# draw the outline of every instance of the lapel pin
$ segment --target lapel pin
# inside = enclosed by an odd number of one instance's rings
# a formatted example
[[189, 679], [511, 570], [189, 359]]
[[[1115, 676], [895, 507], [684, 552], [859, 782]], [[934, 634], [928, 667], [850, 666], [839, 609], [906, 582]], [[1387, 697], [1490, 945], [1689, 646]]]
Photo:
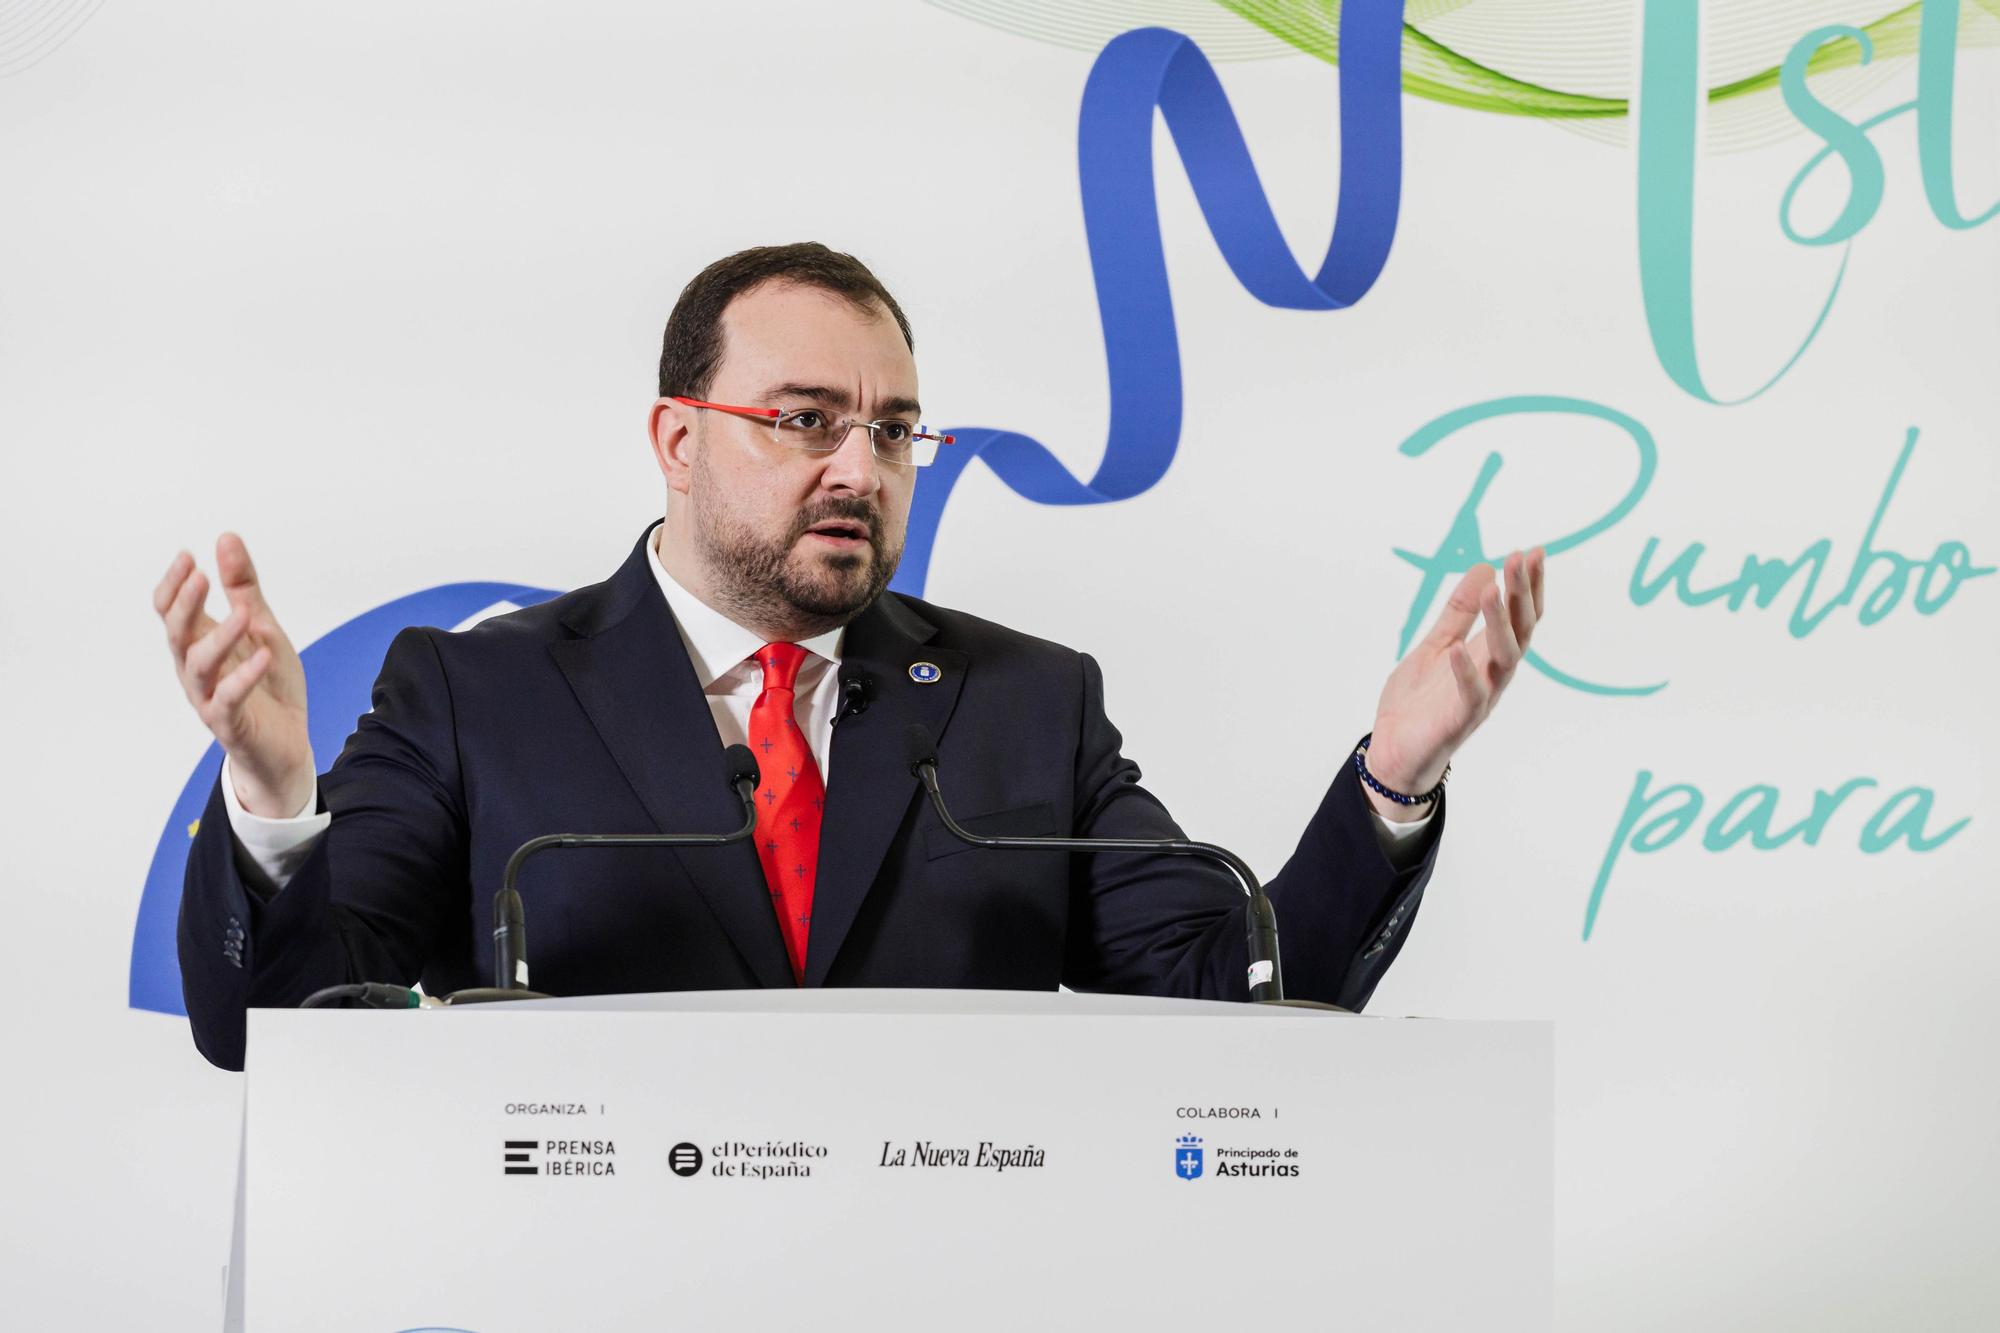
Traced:
[[913, 681], [922, 684], [936, 683], [941, 677], [942, 671], [936, 664], [926, 661], [912, 663], [908, 670], [908, 674]]

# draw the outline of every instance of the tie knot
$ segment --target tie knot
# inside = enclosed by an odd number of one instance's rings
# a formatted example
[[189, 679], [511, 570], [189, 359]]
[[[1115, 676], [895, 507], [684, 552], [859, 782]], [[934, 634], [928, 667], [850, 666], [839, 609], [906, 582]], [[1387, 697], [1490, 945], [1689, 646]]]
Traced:
[[769, 643], [752, 655], [764, 672], [764, 689], [793, 690], [798, 673], [807, 655], [807, 650], [794, 642]]

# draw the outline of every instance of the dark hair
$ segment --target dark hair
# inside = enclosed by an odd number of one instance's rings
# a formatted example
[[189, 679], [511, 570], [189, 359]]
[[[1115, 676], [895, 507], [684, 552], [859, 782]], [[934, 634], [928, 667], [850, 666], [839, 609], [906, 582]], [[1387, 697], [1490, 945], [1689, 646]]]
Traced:
[[858, 308], [873, 315], [877, 301], [893, 316], [908, 346], [914, 346], [909, 323], [893, 297], [862, 261], [816, 242], [749, 248], [709, 264], [686, 285], [669, 316], [663, 337], [658, 386], [659, 397], [705, 397], [723, 355], [722, 314], [734, 298], [766, 282], [783, 281], [818, 288], [845, 298]]

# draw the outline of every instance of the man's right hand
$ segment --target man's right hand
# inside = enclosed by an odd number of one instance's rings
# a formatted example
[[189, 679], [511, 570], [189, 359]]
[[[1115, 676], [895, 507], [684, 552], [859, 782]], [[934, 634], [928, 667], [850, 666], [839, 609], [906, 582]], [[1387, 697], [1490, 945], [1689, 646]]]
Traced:
[[228, 755], [236, 798], [248, 813], [270, 818], [288, 818], [298, 813], [314, 792], [315, 772], [307, 722], [306, 682], [300, 658], [266, 604], [246, 547], [236, 534], [225, 534], [217, 541], [216, 558], [221, 589], [230, 607], [228, 618], [218, 623], [203, 609], [210, 584], [188, 552], [178, 553], [154, 593], [154, 606], [162, 619], [180, 683], [194, 709]]

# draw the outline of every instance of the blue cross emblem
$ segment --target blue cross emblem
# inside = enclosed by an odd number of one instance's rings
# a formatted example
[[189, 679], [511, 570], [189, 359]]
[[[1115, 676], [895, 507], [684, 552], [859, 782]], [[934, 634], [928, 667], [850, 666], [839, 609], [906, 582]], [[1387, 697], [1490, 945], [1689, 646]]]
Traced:
[[1190, 1181], [1203, 1175], [1204, 1155], [1200, 1137], [1195, 1135], [1181, 1135], [1176, 1142], [1176, 1173], [1179, 1178]]

